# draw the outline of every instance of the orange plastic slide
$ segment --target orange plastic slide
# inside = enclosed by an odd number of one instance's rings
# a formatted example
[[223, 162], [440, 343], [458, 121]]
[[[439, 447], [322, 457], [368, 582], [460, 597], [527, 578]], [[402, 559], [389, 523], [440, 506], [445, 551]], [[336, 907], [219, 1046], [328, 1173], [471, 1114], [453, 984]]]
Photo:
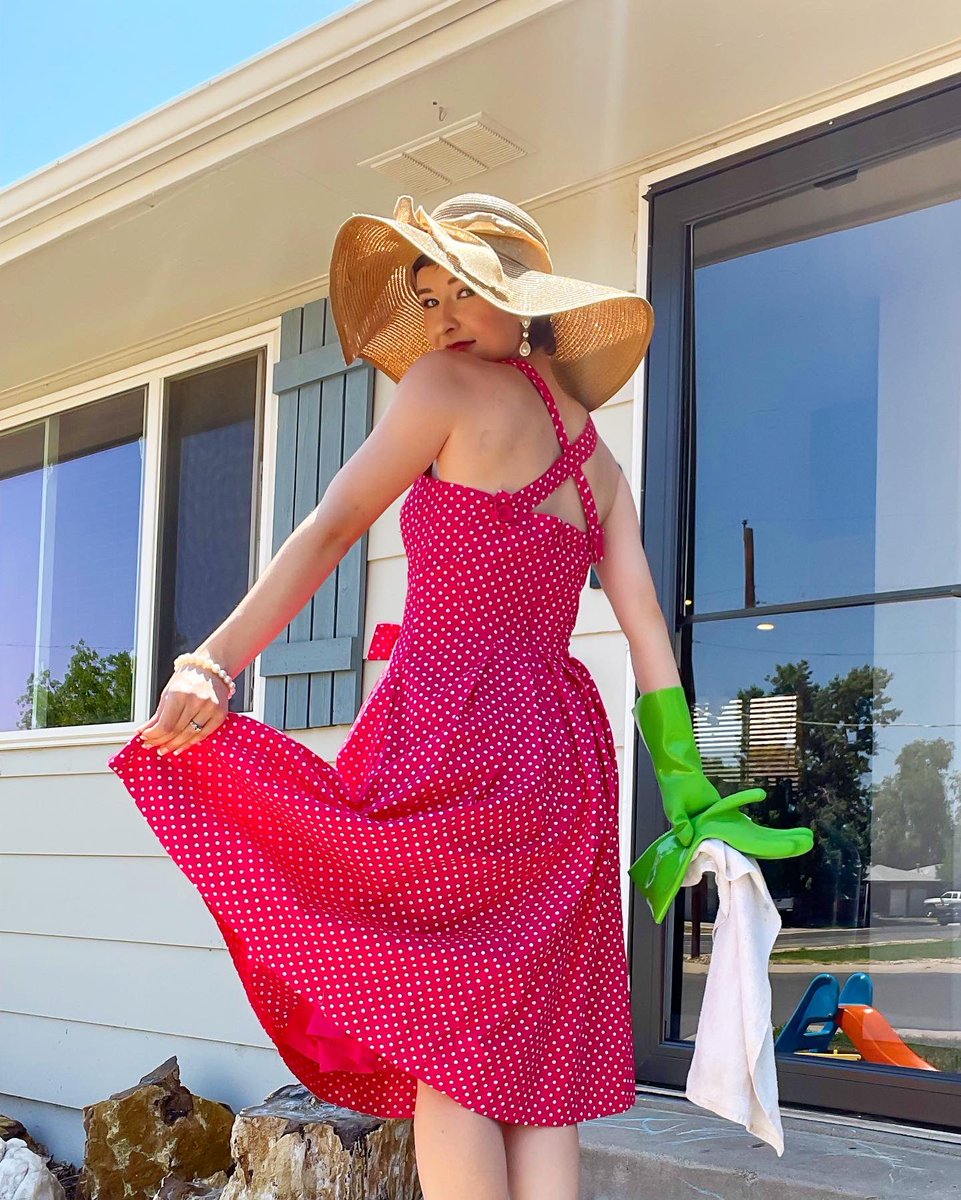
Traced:
[[881, 1013], [870, 1005], [858, 1004], [840, 1004], [839, 1009], [840, 1027], [856, 1046], [863, 1059], [870, 1062], [924, 1070], [937, 1071], [937, 1069], [914, 1053], [904, 1042]]

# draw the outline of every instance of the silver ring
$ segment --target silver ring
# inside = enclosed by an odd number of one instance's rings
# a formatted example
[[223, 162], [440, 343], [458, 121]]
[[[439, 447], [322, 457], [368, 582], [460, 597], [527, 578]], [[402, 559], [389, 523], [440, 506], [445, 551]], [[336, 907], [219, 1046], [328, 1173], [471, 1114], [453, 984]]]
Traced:
[[189, 723], [198, 731], [202, 731], [204, 725], [198, 724], [195, 720], [191, 719]]

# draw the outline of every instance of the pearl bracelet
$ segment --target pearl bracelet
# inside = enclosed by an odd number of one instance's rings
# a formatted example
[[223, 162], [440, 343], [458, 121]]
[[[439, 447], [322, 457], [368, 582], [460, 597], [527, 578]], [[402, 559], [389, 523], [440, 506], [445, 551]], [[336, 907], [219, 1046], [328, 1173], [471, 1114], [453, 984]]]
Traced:
[[182, 666], [193, 665], [219, 676], [228, 688], [228, 700], [232, 698], [236, 691], [236, 685], [232, 677], [227, 673], [225, 669], [208, 657], [196, 654], [181, 654], [174, 661], [174, 669], [179, 670]]

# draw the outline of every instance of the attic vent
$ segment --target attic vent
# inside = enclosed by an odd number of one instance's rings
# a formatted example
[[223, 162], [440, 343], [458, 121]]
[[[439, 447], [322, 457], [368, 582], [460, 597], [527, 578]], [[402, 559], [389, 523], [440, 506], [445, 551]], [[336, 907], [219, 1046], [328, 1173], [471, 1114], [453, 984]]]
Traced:
[[419, 140], [361, 162], [358, 166], [369, 166], [411, 193], [435, 190], [477, 175], [528, 153], [519, 140], [496, 126], [490, 118], [479, 113], [460, 124], [446, 128], [442, 134]]

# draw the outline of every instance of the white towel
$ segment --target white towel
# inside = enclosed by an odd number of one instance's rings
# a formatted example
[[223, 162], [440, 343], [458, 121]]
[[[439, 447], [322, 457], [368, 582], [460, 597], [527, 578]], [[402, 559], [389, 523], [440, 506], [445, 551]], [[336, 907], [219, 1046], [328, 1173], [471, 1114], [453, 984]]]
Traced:
[[713, 944], [685, 1094], [691, 1102], [740, 1124], [783, 1154], [784, 1140], [780, 1116], [771, 1017], [771, 991], [768, 969], [771, 950], [782, 922], [755, 859], [716, 839], [706, 839], [699, 847], [683, 879], [683, 886], [695, 885], [706, 871], [715, 873], [719, 905], [713, 928]]

